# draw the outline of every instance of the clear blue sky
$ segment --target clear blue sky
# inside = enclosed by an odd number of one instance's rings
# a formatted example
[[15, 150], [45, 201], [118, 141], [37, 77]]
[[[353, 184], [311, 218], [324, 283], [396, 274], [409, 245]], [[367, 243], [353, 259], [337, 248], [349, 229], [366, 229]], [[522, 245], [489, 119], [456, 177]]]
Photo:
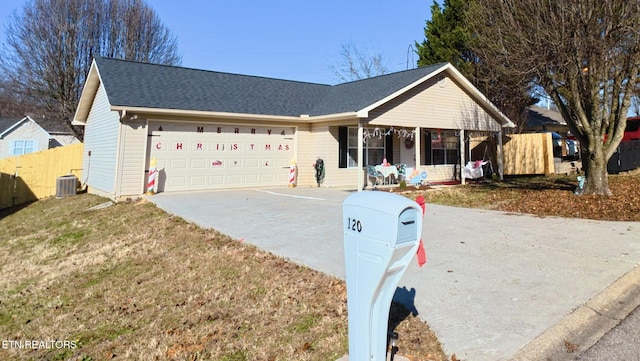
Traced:
[[[293, 0], [268, 0], [225, 1], [217, 0], [146, 0], [177, 38], [183, 66], [210, 70], [331, 84], [339, 82], [329, 67], [339, 62], [341, 45], [350, 42], [370, 54], [382, 54], [389, 72], [407, 69], [407, 58], [411, 68], [418, 57], [408, 53], [409, 46], [424, 39], [424, 23], [431, 18], [430, 11], [432, 0], [325, 0], [315, 1]], [[0, 0], [0, 40], [4, 42], [4, 30], [8, 19], [13, 10], [20, 11], [27, 0]]]

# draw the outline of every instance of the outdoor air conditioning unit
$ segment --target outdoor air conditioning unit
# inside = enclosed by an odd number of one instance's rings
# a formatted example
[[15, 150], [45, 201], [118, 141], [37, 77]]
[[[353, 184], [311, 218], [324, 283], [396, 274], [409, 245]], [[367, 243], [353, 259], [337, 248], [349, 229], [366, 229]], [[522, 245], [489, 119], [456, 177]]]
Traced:
[[61, 198], [69, 196], [76, 195], [77, 191], [77, 184], [78, 180], [76, 176], [72, 175], [67, 175], [65, 176], [61, 176], [57, 178], [56, 187], [56, 198]]

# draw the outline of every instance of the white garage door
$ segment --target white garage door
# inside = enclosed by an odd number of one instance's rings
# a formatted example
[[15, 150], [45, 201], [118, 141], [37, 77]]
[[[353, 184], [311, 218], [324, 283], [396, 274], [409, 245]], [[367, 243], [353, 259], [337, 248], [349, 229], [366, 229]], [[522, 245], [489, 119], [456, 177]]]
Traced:
[[151, 132], [150, 147], [150, 157], [157, 159], [158, 179], [158, 191], [204, 190], [236, 187], [288, 185], [289, 167], [293, 154], [294, 127], [272, 127], [240, 126], [194, 123], [150, 123], [149, 128]]

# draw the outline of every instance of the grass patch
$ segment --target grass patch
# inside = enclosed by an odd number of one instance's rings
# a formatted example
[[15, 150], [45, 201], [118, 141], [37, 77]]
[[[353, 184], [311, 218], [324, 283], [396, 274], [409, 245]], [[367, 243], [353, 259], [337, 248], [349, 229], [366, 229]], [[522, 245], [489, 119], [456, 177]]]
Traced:
[[52, 240], [52, 244], [55, 245], [65, 245], [78, 243], [85, 235], [85, 232], [80, 230], [81, 231], [73, 231], [64, 233], [56, 237]]
[[[143, 201], [120, 204], [94, 211], [86, 211], [89, 207], [105, 202], [103, 198], [85, 194], [61, 199], [48, 199], [31, 204], [0, 219], [0, 229], [7, 230], [0, 242], [0, 262], [4, 276], [0, 280], [0, 333], [14, 339], [52, 339], [77, 341], [78, 348], [59, 350], [0, 350], [0, 360], [36, 359], [135, 360], [285, 360], [316, 361], [335, 360], [348, 352], [346, 285], [340, 280], [295, 264], [211, 230], [205, 230], [166, 213]], [[400, 348], [403, 355], [422, 360], [447, 360], [435, 336], [419, 318], [407, 317], [398, 327], [402, 333]]]
[[312, 314], [308, 314], [301, 317], [294, 322], [289, 329], [295, 334], [299, 334], [309, 332], [311, 328], [318, 324], [320, 316]]
[[247, 361], [248, 359], [246, 355], [243, 351], [235, 351], [230, 354], [224, 355], [221, 360], [222, 361]]

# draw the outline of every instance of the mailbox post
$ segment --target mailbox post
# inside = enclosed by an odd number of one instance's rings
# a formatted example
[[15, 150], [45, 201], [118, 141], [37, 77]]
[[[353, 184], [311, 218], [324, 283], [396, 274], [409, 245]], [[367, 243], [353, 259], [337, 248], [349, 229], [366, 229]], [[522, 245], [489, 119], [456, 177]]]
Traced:
[[422, 210], [417, 203], [399, 195], [383, 192], [358, 192], [347, 197], [343, 203], [344, 246], [348, 310], [349, 359], [355, 361], [386, 361], [387, 332], [389, 312], [392, 299], [400, 279], [416, 253], [422, 230]]

